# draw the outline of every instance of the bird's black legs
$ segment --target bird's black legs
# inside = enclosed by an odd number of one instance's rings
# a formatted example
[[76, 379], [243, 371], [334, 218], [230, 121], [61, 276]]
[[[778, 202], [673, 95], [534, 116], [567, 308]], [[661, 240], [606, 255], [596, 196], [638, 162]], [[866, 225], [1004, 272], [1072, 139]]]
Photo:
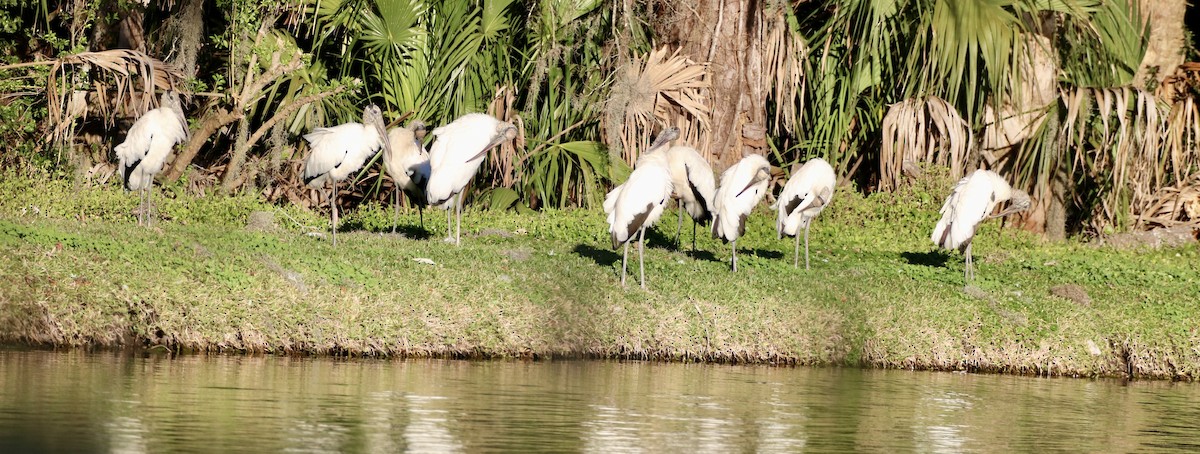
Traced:
[[677, 208], [679, 212], [677, 227], [676, 244], [676, 250], [681, 249], [681, 237], [683, 217], [683, 208], [680, 203]]
[[396, 187], [394, 195], [394, 199], [393, 222], [391, 232], [393, 235], [396, 231], [396, 226], [399, 214], [400, 198], [401, 189], [398, 187]]
[[452, 209], [446, 209], [447, 217], [447, 236], [444, 242], [450, 242], [454, 240], [453, 236], [451, 235], [452, 229]]
[[793, 263], [794, 268], [798, 268], [798, 256], [800, 236], [799, 234], [794, 235], [794, 265]]
[[464, 204], [465, 193], [460, 191], [458, 201], [456, 205], [456, 218], [455, 241], [456, 246], [461, 246], [461, 221], [463, 202]]
[[146, 225], [147, 220], [146, 216], [146, 212], [148, 203], [147, 195], [148, 193], [146, 189], [144, 189], [139, 192], [139, 207], [137, 215], [137, 219], [138, 225], [142, 226]]
[[624, 287], [626, 284], [627, 260], [629, 245], [628, 240], [624, 245], [624, 250], [622, 264], [621, 285]]
[[696, 241], [697, 227], [698, 223], [693, 217], [693, 227], [692, 248], [692, 252], [696, 252]]
[[809, 225], [806, 224], [804, 234], [805, 250], [806, 266], [806, 270], [809, 270], [809, 229]]
[[972, 244], [969, 242], [965, 250], [965, 267], [964, 274], [965, 272], [964, 280], [968, 283], [974, 279], [975, 275], [973, 268], [972, 249]]
[[332, 245], [337, 246], [337, 239], [336, 235], [338, 222], [338, 211], [336, 202], [337, 196], [336, 182], [331, 184], [332, 189], [330, 198], [331, 212], [331, 227]]
[[646, 288], [644, 275], [644, 241], [645, 227], [640, 229], [639, 240], [639, 263], [640, 283], [642, 288], [645, 289]]
[[150, 227], [151, 223], [154, 223], [154, 181], [151, 181], [150, 186], [146, 186], [146, 227]]
[[421, 228], [423, 231], [425, 228], [423, 218], [423, 207], [419, 204], [417, 205], [418, 209]]
[[736, 245], [736, 240], [731, 242], [732, 256], [731, 262], [732, 266], [732, 271], [737, 273], [737, 268]]

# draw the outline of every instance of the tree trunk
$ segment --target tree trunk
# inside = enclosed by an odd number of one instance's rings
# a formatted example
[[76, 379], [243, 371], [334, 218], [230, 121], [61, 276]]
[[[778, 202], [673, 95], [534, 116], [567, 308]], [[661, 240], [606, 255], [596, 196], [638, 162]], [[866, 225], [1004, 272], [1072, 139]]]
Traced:
[[1185, 40], [1184, 20], [1188, 5], [1184, 0], [1140, 0], [1140, 8], [1143, 20], [1148, 21], [1151, 27], [1146, 53], [1135, 77], [1134, 84], [1139, 87], [1154, 87], [1164, 78], [1173, 74], [1178, 66], [1185, 61], [1184, 50], [1188, 44]]
[[185, 169], [190, 165], [209, 138], [219, 130], [242, 117], [241, 113], [232, 113], [222, 107], [211, 111], [202, 118], [199, 126], [192, 134], [183, 151], [178, 154], [161, 178], [165, 182], [172, 182], [181, 177]]
[[1066, 240], [1067, 196], [1071, 188], [1070, 175], [1064, 168], [1067, 164], [1060, 162], [1050, 184], [1050, 192], [1046, 212], [1045, 236], [1050, 240], [1057, 241]]
[[220, 187], [221, 192], [227, 194], [231, 193], [239, 181], [239, 177], [246, 160], [247, 152], [249, 147], [247, 143], [250, 132], [247, 118], [243, 117], [239, 122], [232, 155], [223, 175]]
[[750, 154], [766, 154], [766, 92], [759, 77], [763, 68], [762, 53], [762, 2], [750, 0], [698, 0], [687, 7], [676, 8], [674, 16], [655, 24], [656, 34], [662, 41], [683, 48], [682, 53], [697, 61], [709, 62], [708, 76], [714, 98], [711, 101], [711, 129], [707, 135], [707, 143], [698, 147], [718, 171], [735, 163], [744, 156]]

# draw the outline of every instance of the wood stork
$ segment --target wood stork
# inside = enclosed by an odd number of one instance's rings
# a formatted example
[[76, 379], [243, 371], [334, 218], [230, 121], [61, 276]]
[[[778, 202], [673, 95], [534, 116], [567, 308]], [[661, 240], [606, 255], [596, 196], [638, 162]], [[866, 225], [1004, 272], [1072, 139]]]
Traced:
[[746, 219], [765, 194], [770, 178], [770, 164], [762, 155], [749, 155], [723, 172], [720, 179], [720, 185], [715, 196], [714, 205], [713, 237], [732, 243], [731, 267], [733, 271], [737, 272], [736, 243], [737, 239], [744, 234]]
[[385, 126], [380, 109], [374, 105], [368, 105], [363, 112], [363, 123], [350, 122], [332, 127], [317, 128], [302, 137], [309, 143], [311, 152], [305, 164], [304, 180], [307, 185], [314, 188], [321, 188], [327, 184], [332, 187], [330, 197], [332, 242], [335, 247], [338, 218], [337, 199], [337, 183], [359, 170], [369, 158], [382, 149], [388, 154], [389, 142], [386, 138]]
[[699, 153], [696, 149], [688, 146], [673, 146], [665, 151], [673, 187], [673, 197], [679, 205], [679, 221], [677, 227], [676, 246], [680, 244], [684, 210], [693, 218], [693, 229], [692, 250], [695, 250], [696, 225], [709, 221], [712, 216], [712, 204], [716, 190], [714, 174], [710, 165]]
[[[457, 215], [457, 223], [453, 240], [456, 245], [461, 245], [461, 213], [464, 195], [463, 190], [475, 175], [490, 149], [516, 137], [517, 129], [513, 124], [501, 121], [489, 115], [480, 113], [473, 113], [462, 116], [450, 123], [435, 129], [430, 134], [436, 138], [430, 151], [430, 174], [426, 189], [427, 204], [449, 210], [454, 207]], [[448, 235], [450, 221], [448, 212]]]
[[142, 191], [142, 209], [137, 223], [149, 225], [151, 218], [151, 192], [154, 178], [162, 169], [175, 144], [186, 141], [189, 137], [188, 126], [177, 95], [174, 91], [168, 90], [162, 94], [159, 107], [144, 113], [130, 128], [123, 143], [114, 147], [124, 181], [125, 189], [132, 191]]
[[656, 222], [661, 216], [667, 200], [671, 197], [673, 186], [667, 159], [662, 149], [679, 135], [679, 129], [671, 127], [666, 129], [659, 134], [649, 149], [642, 153], [628, 179], [608, 193], [604, 202], [604, 208], [614, 249], [624, 244], [622, 267], [621, 284], [625, 285], [629, 244], [636, 234], [639, 238], [639, 272], [641, 288], [646, 289], [644, 274], [644, 240], [645, 230]]
[[794, 267], [798, 267], [799, 229], [803, 227], [804, 233], [806, 271], [809, 267], [809, 248], [808, 236], [810, 223], [831, 202], [836, 182], [834, 170], [828, 162], [817, 157], [807, 162], [791, 176], [779, 196], [776, 205], [778, 210], [777, 231], [780, 238], [785, 235], [795, 237], [794, 258]]
[[[979, 224], [989, 219], [999, 217], [1026, 210], [1032, 205], [1028, 194], [1021, 190], [1012, 188], [1003, 178], [993, 171], [980, 169], [960, 180], [940, 210], [942, 216], [932, 232], [931, 239], [939, 247], [947, 249], [957, 249], [965, 255], [964, 279], [968, 282], [974, 278], [973, 261], [971, 251], [973, 237]], [[996, 214], [991, 214], [997, 205], [1006, 201], [1011, 201], [1008, 208]]]
[[407, 194], [410, 200], [417, 206], [423, 229], [423, 208], [426, 203], [425, 189], [430, 175], [429, 155], [422, 143], [427, 128], [422, 121], [414, 121], [407, 127], [395, 127], [388, 131], [389, 148], [385, 148], [383, 160], [386, 171], [395, 184], [394, 211], [392, 233], [395, 232], [400, 202], [401, 192]]

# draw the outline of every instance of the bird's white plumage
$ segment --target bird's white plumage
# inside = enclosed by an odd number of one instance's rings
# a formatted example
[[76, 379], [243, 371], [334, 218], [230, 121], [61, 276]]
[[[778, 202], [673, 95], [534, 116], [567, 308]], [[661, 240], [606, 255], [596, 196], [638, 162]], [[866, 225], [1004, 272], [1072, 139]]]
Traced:
[[698, 221], [706, 220], [711, 216], [716, 189], [716, 184], [712, 168], [696, 149], [688, 146], [672, 146], [665, 152], [673, 187], [673, 196], [692, 218]]
[[305, 164], [304, 180], [312, 187], [322, 187], [328, 180], [335, 183], [343, 180], [361, 168], [367, 159], [383, 147], [383, 140], [376, 127], [355, 122], [351, 122], [331, 127], [317, 128], [302, 137], [310, 144], [311, 152]]
[[424, 147], [416, 137], [412, 129], [404, 127], [396, 127], [388, 130], [388, 137], [391, 145], [390, 152], [383, 157], [386, 171], [398, 187], [423, 203], [425, 199], [424, 189], [430, 175], [430, 163], [429, 154]]
[[462, 116], [450, 123], [433, 130], [430, 134], [436, 138], [430, 150], [430, 177], [426, 189], [428, 202], [432, 205], [440, 205], [446, 208], [453, 206], [452, 198], [463, 190], [473, 177], [487, 155], [476, 157], [495, 140], [500, 129], [509, 125], [489, 115], [480, 113], [473, 113]]
[[817, 157], [807, 162], [790, 177], [779, 196], [776, 205], [778, 211], [777, 224], [777, 231], [782, 235], [794, 236], [805, 227], [831, 202], [836, 182], [835, 172], [828, 162]]
[[652, 152], [642, 155], [626, 182], [608, 193], [604, 202], [604, 206], [614, 247], [632, 239], [639, 229], [653, 225], [661, 216], [666, 203], [672, 192], [672, 182], [666, 158], [662, 152]]
[[940, 247], [948, 249], [962, 249], [972, 239], [978, 225], [992, 212], [996, 205], [1012, 198], [1012, 188], [1002, 177], [990, 170], [980, 169], [960, 180], [940, 210], [942, 216], [932, 233], [931, 240]]
[[114, 148], [128, 190], [140, 190], [148, 188], [152, 183], [154, 176], [161, 171], [175, 144], [185, 141], [188, 137], [188, 133], [186, 121], [178, 105], [171, 102], [172, 106], [168, 106], [164, 95], [164, 106], [148, 111], [135, 122], [128, 132], [125, 141]]
[[[723, 172], [720, 179], [720, 184], [714, 199], [714, 212], [713, 231], [714, 237], [729, 241], [736, 241], [744, 232], [745, 219], [765, 195], [769, 180], [761, 177], [763, 171], [769, 174], [770, 164], [762, 155], [749, 155]], [[760, 181], [747, 188], [756, 178]]]

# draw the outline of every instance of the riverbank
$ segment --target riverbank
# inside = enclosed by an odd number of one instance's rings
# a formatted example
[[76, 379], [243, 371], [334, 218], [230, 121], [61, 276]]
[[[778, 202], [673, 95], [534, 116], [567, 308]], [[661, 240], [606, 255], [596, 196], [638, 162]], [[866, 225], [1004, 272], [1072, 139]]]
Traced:
[[[529, 214], [472, 210], [465, 212], [463, 247], [446, 245], [441, 211], [426, 212], [426, 231], [419, 228], [415, 210], [400, 218], [403, 233], [389, 234], [391, 210], [370, 203], [347, 213], [336, 249], [316, 234], [323, 226], [319, 215], [264, 206], [246, 198], [195, 198], [170, 187], [159, 201], [163, 221], [148, 229], [136, 226], [127, 215], [137, 198], [112, 187], [75, 187], [67, 183], [37, 182], [31, 190], [8, 178], [0, 186], [0, 341], [78, 347], [161, 347], [182, 351], [308, 354], [548, 358], [573, 356], [667, 360], [839, 365], [1077, 376], [1126, 376], [1191, 380], [1200, 377], [1200, 259], [1196, 244], [1174, 249], [1121, 251], [1076, 243], [1048, 243], [992, 223], [981, 229], [975, 247], [978, 279], [964, 291], [961, 256], [931, 251], [926, 232], [933, 225], [944, 186], [915, 186], [897, 194], [862, 196], [843, 191], [812, 228], [812, 271], [791, 268], [792, 240], [776, 240], [769, 212], [756, 212], [739, 247], [739, 274], [728, 272], [729, 248], [701, 234], [697, 254], [673, 250], [674, 210], [647, 237], [646, 274], [650, 292], [636, 287], [636, 259], [628, 289], [619, 285], [621, 255], [609, 248], [604, 218], [600, 211], [551, 211]], [[277, 227], [252, 232], [243, 225], [251, 210], [273, 210]]]

